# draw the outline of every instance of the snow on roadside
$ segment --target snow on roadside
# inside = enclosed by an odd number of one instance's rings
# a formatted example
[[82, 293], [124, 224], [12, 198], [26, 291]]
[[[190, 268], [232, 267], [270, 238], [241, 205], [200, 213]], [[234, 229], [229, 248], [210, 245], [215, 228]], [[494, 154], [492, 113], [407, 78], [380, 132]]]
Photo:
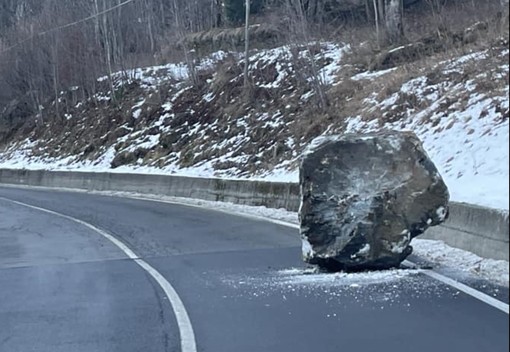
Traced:
[[[414, 249], [414, 254], [430, 262], [436, 267], [449, 271], [456, 272], [460, 271], [467, 275], [473, 275], [507, 287], [509, 286], [509, 261], [482, 258], [470, 252], [449, 246], [442, 241], [419, 239], [412, 239], [411, 245]], [[225, 202], [210, 201], [195, 199], [141, 194], [126, 192], [92, 192], [106, 195], [129, 197], [198, 206], [219, 211], [255, 217], [266, 220], [270, 219], [298, 226], [298, 214], [284, 209], [273, 209], [262, 206], [256, 206], [242, 205]], [[323, 284], [340, 279], [345, 283], [357, 285], [359, 281], [376, 283], [384, 281], [397, 280], [403, 276], [415, 274], [416, 270], [402, 270], [398, 269], [380, 272], [354, 273], [349, 274], [339, 273], [335, 276], [320, 274], [301, 269], [291, 269], [280, 272], [282, 282], [298, 284], [300, 282], [304, 284], [314, 282]], [[299, 243], [297, 238], [297, 246]]]
[[[437, 167], [449, 189], [452, 201], [471, 203], [492, 208], [508, 210], [509, 188], [509, 160], [508, 145], [510, 141], [508, 113], [508, 81], [501, 87], [490, 91], [478, 92], [477, 86], [498, 74], [508, 77], [508, 64], [499, 65], [475, 77], [457, 82], [446, 79], [436, 82], [425, 76], [420, 76], [406, 82], [400, 86], [400, 90], [380, 101], [375, 96], [366, 100], [369, 111], [378, 111], [386, 121], [383, 126], [380, 120], [365, 121], [358, 116], [348, 119], [346, 133], [374, 132], [383, 128], [404, 131], [414, 131], [422, 141], [424, 148]], [[482, 51], [469, 54], [450, 61], [441, 62], [437, 67], [445, 75], [452, 72], [463, 75], [469, 68], [469, 64], [480, 64], [480, 60], [487, 58], [487, 51]], [[353, 79], [372, 79], [388, 74], [391, 70], [357, 74]], [[425, 108], [417, 109], [421, 105]]]
[[262, 220], [272, 219], [273, 220], [289, 223], [297, 227], [298, 217], [297, 213], [288, 211], [284, 209], [278, 209], [268, 208], [264, 206], [255, 206], [236, 204], [226, 202], [214, 201], [210, 201], [198, 199], [145, 194], [129, 192], [109, 191], [92, 191], [89, 193], [93, 193], [105, 195], [127, 197], [173, 203], [177, 203], [192, 206], [202, 207], [219, 211], [260, 218]]
[[464, 273], [473, 274], [491, 281], [509, 287], [509, 261], [482, 258], [470, 252], [451, 247], [441, 241], [420, 239], [413, 239], [412, 244], [414, 249], [413, 254], [426, 259], [438, 266], [447, 270], [453, 268], [462, 270]]
[[[444, 80], [437, 82], [422, 75], [403, 83], [399, 91], [378, 101], [376, 92], [365, 99], [367, 104], [365, 114], [383, 116], [384, 124], [377, 120], [365, 121], [357, 115], [348, 119], [346, 132], [362, 133], [383, 128], [414, 131], [423, 142], [425, 149], [438, 168], [448, 187], [453, 201], [470, 203], [498, 209], [509, 210], [509, 159], [508, 146], [510, 139], [508, 113], [508, 83], [502, 91], [494, 90], [489, 95], [476, 92], [476, 80], [457, 83]], [[90, 172], [134, 173], [232, 179], [259, 180], [275, 182], [298, 182], [298, 171], [295, 167], [302, 145], [296, 146], [296, 137], [288, 147], [294, 152], [274, 168], [265, 170], [261, 167], [256, 176], [243, 171], [239, 166], [248, 163], [249, 158], [253, 156], [246, 152], [240, 153], [241, 146], [249, 144], [256, 127], [245, 123], [238, 135], [204, 144], [211, 148], [224, 149], [223, 154], [206, 157], [188, 167], [182, 167], [180, 161], [183, 156], [181, 151], [172, 152], [164, 163], [143, 164], [143, 159], [114, 169], [110, 163], [119, 152], [131, 152], [139, 148], [156, 149], [161, 141], [156, 137], [146, 137], [151, 128], [141, 131], [131, 132], [121, 139], [127, 139], [132, 146], [115, 150], [113, 146], [101, 149], [95, 160], [81, 161], [78, 154], [56, 158], [34, 156], [33, 149], [44, 149], [45, 140], [37, 145], [28, 139], [12, 145], [5, 151], [0, 151], [0, 168], [63, 170]], [[261, 86], [278, 88], [293, 71], [290, 47], [283, 47], [257, 52], [250, 59], [251, 67], [261, 69], [274, 64], [274, 75], [267, 75], [267, 80], [256, 83]], [[170, 79], [184, 79], [187, 73], [183, 64], [170, 64], [129, 71], [125, 76], [141, 80], [155, 90], [162, 81]], [[324, 82], [333, 85], [341, 65], [341, 59], [348, 47], [325, 43], [324, 50], [316, 57], [326, 62], [320, 73]], [[484, 51], [467, 55], [440, 64], [442, 72], [462, 73], [466, 69], [463, 65], [475, 64], [488, 56]], [[267, 129], [284, 128], [281, 111], [272, 114], [262, 113], [254, 118]], [[162, 124], [170, 114], [175, 99], [190, 87], [185, 87], [175, 92], [172, 100], [162, 104], [164, 113], [153, 127], [157, 127], [161, 137], [169, 131]], [[398, 74], [398, 67], [387, 70], [357, 73], [350, 79], [369, 81], [379, 79], [385, 80], [394, 70]], [[196, 124], [182, 135], [194, 140], [201, 138], [207, 129], [216, 133], [216, 127]], [[230, 54], [219, 52], [200, 63], [200, 68], [210, 67]], [[132, 116], [139, 119], [145, 98], [133, 105]], [[493, 76], [508, 75], [508, 64], [504, 63]], [[264, 153], [277, 145], [266, 146], [256, 157], [262, 159], [271, 153]], [[210, 102], [214, 96], [209, 90], [202, 98]], [[229, 169], [216, 169], [217, 164], [233, 164]], [[204, 155], [203, 150], [193, 150], [195, 157]], [[237, 123], [244, 122], [246, 117], [236, 117]], [[116, 73], [116, 79], [122, 80], [124, 76]], [[509, 56], [507, 51], [501, 55]]]

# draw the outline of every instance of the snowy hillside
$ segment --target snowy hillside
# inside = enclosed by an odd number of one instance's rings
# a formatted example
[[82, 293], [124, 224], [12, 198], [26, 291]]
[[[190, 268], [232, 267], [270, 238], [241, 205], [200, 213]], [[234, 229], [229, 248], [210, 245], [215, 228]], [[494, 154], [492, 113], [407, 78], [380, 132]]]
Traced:
[[[250, 58], [250, 72], [253, 82], [252, 96], [248, 102], [243, 98], [242, 55], [220, 52], [197, 64], [200, 87], [189, 85], [185, 64], [173, 64], [124, 72], [116, 75], [115, 93], [111, 94], [103, 77], [97, 80], [104, 90], [84, 101], [74, 101], [72, 92], [62, 92], [58, 105], [66, 107], [65, 116], [59, 120], [49, 117], [56, 104], [48, 106], [36, 125], [28, 126], [17, 133], [0, 154], [0, 168], [10, 168], [147, 173], [298, 182], [297, 164], [301, 150], [318, 135], [351, 132], [365, 132], [385, 128], [414, 131], [422, 140], [425, 148], [438, 167], [450, 190], [453, 200], [508, 210], [509, 180], [509, 122], [508, 43], [482, 50], [439, 56], [382, 71], [370, 72], [346, 59], [350, 51], [349, 46], [324, 42], [311, 48], [284, 47], [255, 53]], [[317, 90], [312, 83], [315, 78], [323, 85], [330, 105], [320, 110], [317, 101]], [[311, 54], [317, 67], [316, 76], [310, 65]]]

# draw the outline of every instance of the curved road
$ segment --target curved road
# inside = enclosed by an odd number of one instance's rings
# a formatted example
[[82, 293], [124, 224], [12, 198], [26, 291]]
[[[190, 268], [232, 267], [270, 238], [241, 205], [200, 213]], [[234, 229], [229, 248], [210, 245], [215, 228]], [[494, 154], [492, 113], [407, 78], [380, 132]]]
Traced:
[[[451, 287], [418, 272], [405, 270], [371, 275], [362, 274], [349, 276], [307, 275], [300, 257], [300, 241], [296, 230], [275, 224], [193, 207], [86, 194], [7, 188], [0, 187], [0, 352], [115, 352], [181, 352], [183, 333], [179, 318], [160, 282], [135, 260], [87, 224], [111, 234], [131, 249], [139, 259], [169, 282], [180, 298], [193, 329], [197, 352], [242, 352], [437, 351], [488, 352], [509, 351], [508, 315]], [[508, 289], [497, 287], [496, 291], [507, 297]], [[24, 204], [46, 209], [59, 214], [28, 207]]]

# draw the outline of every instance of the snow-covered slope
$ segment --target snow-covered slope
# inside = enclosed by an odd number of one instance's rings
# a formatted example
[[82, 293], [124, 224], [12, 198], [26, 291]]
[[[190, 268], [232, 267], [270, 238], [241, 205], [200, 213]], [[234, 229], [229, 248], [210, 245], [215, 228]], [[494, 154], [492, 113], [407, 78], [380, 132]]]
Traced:
[[[298, 182], [297, 162], [304, 147], [317, 135], [351, 132], [361, 133], [384, 128], [414, 131], [422, 140], [426, 149], [443, 176], [451, 192], [452, 200], [472, 203], [507, 210], [509, 189], [509, 122], [508, 45], [451, 56], [445, 55], [384, 71], [368, 72], [348, 63], [349, 46], [323, 42], [310, 48], [285, 47], [254, 53], [250, 59], [250, 69], [253, 85], [248, 101], [243, 96], [242, 58], [240, 54], [217, 53], [198, 64], [200, 88], [188, 84], [188, 71], [182, 63], [135, 70], [116, 75], [115, 89], [122, 90], [123, 94], [112, 111], [113, 95], [107, 90], [67, 108], [63, 122], [50, 119], [25, 133], [19, 133], [0, 154], [0, 168], [12, 168], [149, 173]], [[329, 105], [319, 110], [317, 82], [324, 89]], [[63, 91], [61, 105], [70, 106]], [[314, 65], [310, 65], [310, 56], [315, 58]], [[98, 83], [105, 83], [106, 78], [101, 78]]]
[[[429, 155], [435, 163], [447, 184], [453, 200], [503, 209], [508, 209], [509, 196], [509, 125], [508, 114], [509, 108], [508, 63], [492, 68], [466, 79], [462, 78], [467, 65], [482, 65], [489, 54], [486, 50], [478, 53], [463, 56], [450, 62], [438, 65], [445, 76], [453, 74], [457, 79], [433, 82], [425, 75], [405, 82], [398, 91], [382, 101], [368, 101], [367, 104], [372, 105], [371, 109], [382, 108], [384, 117], [393, 115], [395, 110], [402, 107], [394, 102], [405, 99], [404, 109], [395, 113], [401, 115], [397, 121], [386, 121], [379, 119], [365, 121], [358, 117], [350, 118], [346, 131], [357, 132], [387, 128], [397, 130], [412, 130], [420, 137]], [[489, 91], [480, 91], [479, 85], [488, 83], [492, 79], [504, 79], [507, 84]], [[508, 60], [508, 50], [501, 54]]]

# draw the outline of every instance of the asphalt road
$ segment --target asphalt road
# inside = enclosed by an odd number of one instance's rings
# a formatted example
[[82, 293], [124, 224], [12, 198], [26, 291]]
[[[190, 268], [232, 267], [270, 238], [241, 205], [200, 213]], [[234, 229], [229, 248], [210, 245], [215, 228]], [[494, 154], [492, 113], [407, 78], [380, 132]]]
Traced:
[[191, 207], [87, 194], [6, 188], [0, 187], [0, 352], [112, 352], [181, 351], [180, 326], [170, 301], [158, 281], [105, 237], [82, 223], [9, 201], [13, 200], [53, 211], [90, 224], [107, 232], [124, 243], [168, 281], [179, 295], [190, 319], [198, 351], [217, 352], [252, 352], [427, 351], [497, 352], [509, 349], [509, 315], [422, 274], [411, 271], [343, 276], [307, 275], [300, 257], [300, 242], [296, 230], [267, 222]]

